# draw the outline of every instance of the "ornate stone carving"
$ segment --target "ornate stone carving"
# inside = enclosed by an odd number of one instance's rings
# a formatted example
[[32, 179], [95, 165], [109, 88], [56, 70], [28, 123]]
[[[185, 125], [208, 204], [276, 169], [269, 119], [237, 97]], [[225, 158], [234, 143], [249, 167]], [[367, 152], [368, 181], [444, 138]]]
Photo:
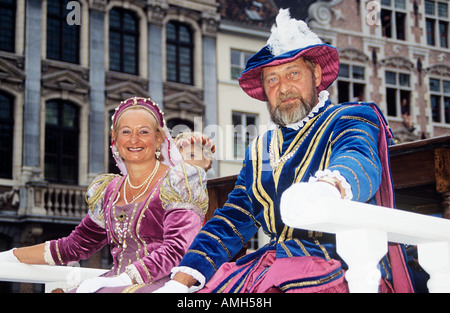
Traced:
[[396, 68], [409, 70], [413, 70], [414, 68], [414, 63], [407, 59], [402, 57], [396, 56], [391, 56], [393, 57], [388, 57], [380, 61], [381, 66], [390, 66]]
[[369, 61], [369, 57], [367, 56], [361, 51], [355, 48], [345, 48], [339, 51], [340, 60], [341, 59], [365, 63]]
[[330, 1], [318, 1], [310, 5], [308, 9], [308, 13], [311, 18], [310, 26], [320, 26], [325, 27], [330, 25], [331, 20], [333, 12], [339, 20], [344, 18], [339, 10], [333, 10], [332, 7], [340, 3], [343, 0], [332, 0]]
[[431, 74], [439, 75], [442, 76], [446, 76], [446, 77], [450, 76], [450, 66], [446, 64], [434, 64], [425, 69], [426, 73]]

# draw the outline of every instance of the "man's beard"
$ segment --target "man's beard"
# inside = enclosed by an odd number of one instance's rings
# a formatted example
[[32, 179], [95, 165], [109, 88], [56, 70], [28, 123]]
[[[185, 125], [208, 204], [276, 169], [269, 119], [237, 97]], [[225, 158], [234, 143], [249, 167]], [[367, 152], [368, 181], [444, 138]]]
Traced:
[[[317, 92], [316, 88], [313, 88], [313, 92], [311, 95], [310, 99], [305, 99], [299, 94], [295, 92], [292, 92], [284, 95], [280, 95], [277, 100], [276, 106], [272, 107], [268, 102], [267, 105], [272, 121], [277, 125], [284, 126], [298, 122], [304, 118], [310, 113], [317, 103], [318, 99]], [[281, 102], [286, 99], [290, 99], [292, 98], [297, 98], [301, 101], [298, 103], [281, 105]]]

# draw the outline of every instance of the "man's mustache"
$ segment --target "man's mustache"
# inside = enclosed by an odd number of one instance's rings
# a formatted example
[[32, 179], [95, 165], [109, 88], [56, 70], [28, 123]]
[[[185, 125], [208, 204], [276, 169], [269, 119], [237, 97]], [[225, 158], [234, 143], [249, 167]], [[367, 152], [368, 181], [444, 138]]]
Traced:
[[277, 100], [277, 107], [280, 107], [281, 103], [286, 100], [295, 98], [296, 99], [300, 99], [300, 102], [303, 102], [303, 100], [300, 94], [296, 92], [289, 92], [291, 93], [284, 94], [280, 94]]

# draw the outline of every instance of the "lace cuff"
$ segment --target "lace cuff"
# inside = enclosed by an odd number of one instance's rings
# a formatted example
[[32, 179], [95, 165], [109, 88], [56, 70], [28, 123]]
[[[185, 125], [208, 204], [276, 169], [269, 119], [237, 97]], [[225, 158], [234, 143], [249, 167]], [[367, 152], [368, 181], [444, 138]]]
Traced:
[[136, 267], [132, 264], [126, 267], [125, 271], [131, 279], [132, 280], [134, 284], [144, 284], [144, 282], [139, 272]]
[[179, 266], [181, 267], [174, 267], [172, 270], [171, 278], [173, 278], [176, 273], [181, 272], [187, 274], [191, 276], [199, 282], [199, 284], [193, 286], [188, 289], [188, 293], [192, 293], [197, 291], [203, 288], [205, 284], [205, 277], [198, 271], [192, 268], [184, 266]]
[[51, 254], [50, 247], [50, 241], [46, 241], [44, 247], [44, 258], [45, 262], [49, 265], [56, 265]]
[[339, 181], [341, 188], [342, 186], [343, 192], [343, 199], [351, 200], [353, 197], [352, 191], [351, 190], [351, 186], [341, 174], [337, 170], [331, 171], [328, 169], [323, 170], [325, 171], [318, 171], [316, 172], [314, 177], [310, 177], [309, 182], [316, 182], [320, 180], [322, 178], [331, 178]]

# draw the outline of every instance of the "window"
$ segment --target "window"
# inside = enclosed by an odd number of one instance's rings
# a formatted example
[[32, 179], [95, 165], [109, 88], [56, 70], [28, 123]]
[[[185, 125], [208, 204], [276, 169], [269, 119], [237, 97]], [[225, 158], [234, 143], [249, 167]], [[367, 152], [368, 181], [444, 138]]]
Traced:
[[12, 179], [13, 143], [14, 115], [14, 102], [13, 97], [3, 92], [0, 92], [0, 178]]
[[16, 6], [16, 0], [0, 0], [0, 50], [11, 52], [15, 52], [15, 37], [16, 9], [15, 4]]
[[365, 68], [361, 66], [345, 64], [341, 64], [340, 66], [338, 82], [338, 99], [339, 103], [347, 102], [352, 101], [364, 101], [365, 97]]
[[441, 2], [429, 0], [425, 0], [425, 18], [427, 42], [428, 45], [437, 46], [443, 48], [449, 48], [448, 37], [448, 31], [450, 19], [450, 16], [448, 7], [448, 3]]
[[67, 101], [59, 100], [51, 100], [46, 103], [46, 121], [45, 144], [45, 179], [51, 182], [67, 184], [78, 184], [78, 168], [79, 126], [79, 108], [75, 105]]
[[47, 0], [47, 58], [72, 63], [79, 63], [80, 29], [80, 25], [69, 25], [66, 19], [67, 15], [70, 11], [66, 9], [67, 4], [70, 0]]
[[245, 68], [248, 60], [253, 54], [254, 53], [237, 50], [231, 49], [230, 53], [231, 55], [231, 79], [236, 80], [240, 75]]
[[[410, 109], [410, 96], [411, 92], [410, 85], [410, 75], [405, 73], [401, 73], [386, 71], [385, 74], [386, 86], [387, 84], [386, 91], [387, 113], [388, 116], [399, 117], [402, 115], [402, 111], [411, 114]], [[404, 109], [402, 109], [402, 104], [403, 102]]]
[[109, 14], [109, 69], [113, 71], [122, 72], [132, 74], [138, 74], [138, 56], [139, 34], [139, 20], [134, 12], [132, 11], [117, 8], [111, 10]]
[[187, 25], [182, 23], [171, 21], [166, 26], [166, 67], [167, 81], [175, 82], [192, 85], [193, 83], [193, 38], [191, 28]]
[[384, 37], [402, 40], [406, 39], [406, 8], [406, 0], [382, 0], [381, 3], [382, 6], [381, 11], [382, 34]]
[[450, 124], [450, 80], [442, 80], [434, 78], [430, 78], [430, 98], [432, 118], [433, 122]]
[[234, 148], [234, 159], [242, 159], [245, 157], [245, 153], [246, 149], [254, 138], [256, 138], [257, 134], [257, 115], [245, 113], [237, 112], [232, 112], [232, 121], [234, 128], [234, 140], [233, 144]]

